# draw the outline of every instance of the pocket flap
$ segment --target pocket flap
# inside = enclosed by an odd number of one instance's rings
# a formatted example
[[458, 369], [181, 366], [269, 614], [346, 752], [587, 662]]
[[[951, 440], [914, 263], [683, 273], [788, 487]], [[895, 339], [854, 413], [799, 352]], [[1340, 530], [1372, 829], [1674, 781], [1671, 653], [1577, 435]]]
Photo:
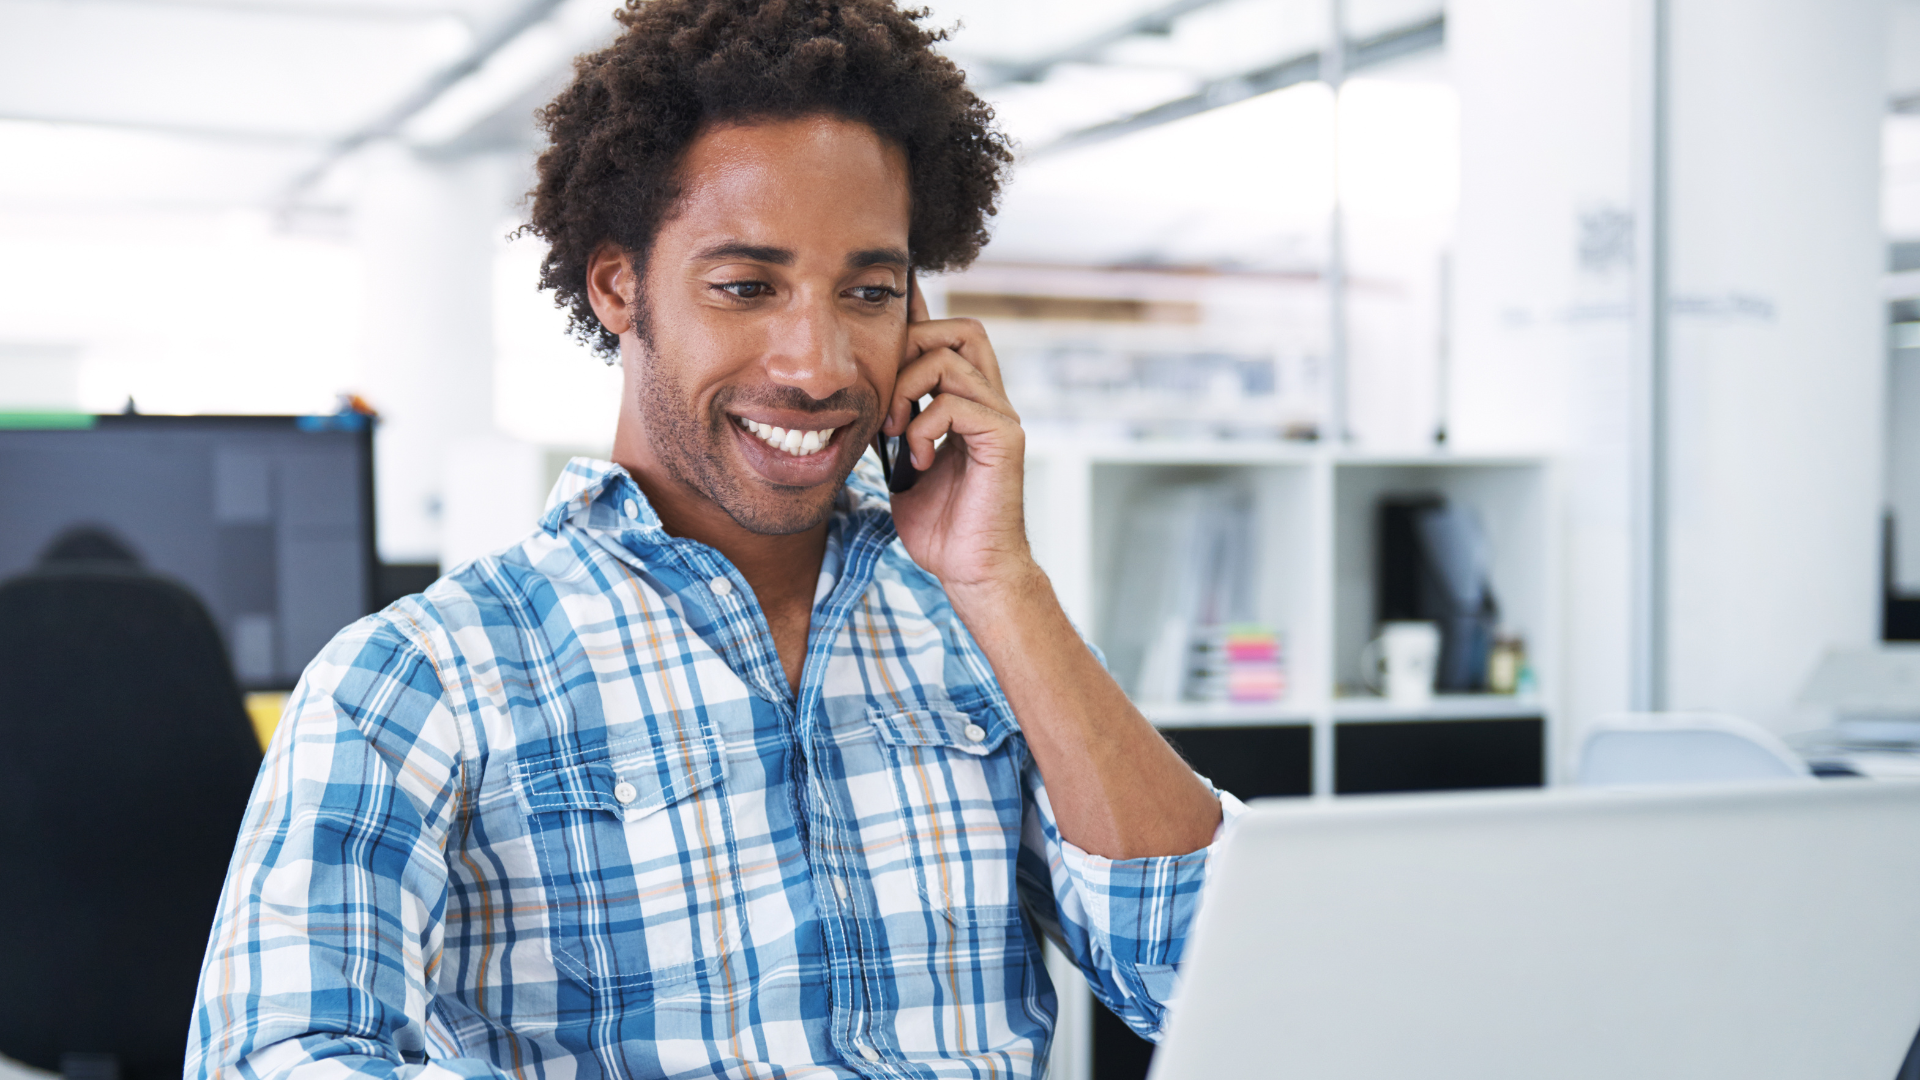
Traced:
[[942, 746], [977, 756], [984, 756], [996, 750], [1008, 735], [1008, 728], [990, 717], [984, 722], [957, 708], [936, 706], [890, 712], [870, 707], [869, 717], [881, 739], [890, 744], [900, 746]]
[[725, 758], [715, 737], [708, 735], [689, 740], [661, 742], [647, 735], [617, 740], [601, 746], [525, 759], [513, 765], [514, 788], [526, 814], [571, 810], [599, 810], [633, 822], [725, 779]]

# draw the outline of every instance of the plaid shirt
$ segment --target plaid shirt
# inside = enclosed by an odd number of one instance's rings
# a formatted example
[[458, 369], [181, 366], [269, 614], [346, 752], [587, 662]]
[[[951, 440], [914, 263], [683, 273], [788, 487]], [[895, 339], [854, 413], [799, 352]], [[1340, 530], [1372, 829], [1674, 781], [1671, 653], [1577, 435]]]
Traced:
[[1060, 837], [1039, 773], [992, 671], [934, 579], [904, 554], [876, 478], [856, 473], [833, 515], [799, 694], [791, 692], [764, 617], [739, 572], [710, 546], [669, 536], [623, 469], [582, 459], [570, 463], [535, 534], [344, 630], [306, 670], [263, 763], [212, 932], [190, 1034], [185, 1076], [513, 1076], [554, 1080], [724, 1076], [1029, 1077], [1043, 1072], [1056, 1006], [1037, 935], [1060, 940], [1104, 1002], [1142, 1034], [1157, 1035], [1209, 853], [1118, 862], [1090, 855]]

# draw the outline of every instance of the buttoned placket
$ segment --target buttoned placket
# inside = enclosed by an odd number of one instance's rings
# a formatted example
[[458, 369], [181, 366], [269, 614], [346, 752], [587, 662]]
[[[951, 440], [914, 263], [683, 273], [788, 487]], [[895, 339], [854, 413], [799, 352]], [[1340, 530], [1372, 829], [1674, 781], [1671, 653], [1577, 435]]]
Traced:
[[[889, 523], [866, 525], [854, 523], [843, 538], [842, 572], [810, 628], [799, 693], [790, 693], [764, 611], [750, 591], [734, 585], [738, 572], [724, 556], [706, 544], [658, 533], [651, 540], [696, 584], [688, 601], [707, 605], [723, 640], [708, 645], [782, 715], [806, 764], [794, 808], [802, 818], [808, 864], [817, 879], [823, 870], [830, 882], [830, 902], [816, 885], [815, 892], [829, 964], [829, 1028], [832, 1041], [852, 1061], [875, 1066], [884, 1060], [873, 1042], [872, 1003], [865, 991], [866, 980], [886, 975], [864, 971], [862, 941], [867, 937], [861, 909], [868, 891], [856, 888], [845, 856], [858, 846], [844, 815], [835, 807], [814, 772], [827, 737], [821, 719], [824, 676], [834, 640], [850, 618], [853, 606], [870, 582], [872, 570], [894, 535]], [[638, 519], [638, 506], [630, 496], [622, 505], [628, 519]], [[768, 685], [767, 673], [779, 673], [779, 687]]]
[[[873, 1003], [865, 991], [867, 980], [887, 977], [884, 971], [867, 972], [864, 960], [872, 895], [846, 861], [858, 845], [853, 807], [836, 807], [826, 787], [809, 778], [808, 793], [816, 828], [810, 841], [809, 862], [830, 874], [834, 893], [840, 900], [826, 924], [838, 932], [826, 937], [836, 993], [830, 995], [831, 1028], [836, 1043], [850, 1063], [880, 1064], [882, 1056], [874, 1045]], [[842, 539], [842, 571], [823, 606], [817, 609], [819, 627], [811, 635], [797, 704], [801, 733], [814, 759], [828, 752], [822, 702], [825, 670], [835, 641], [851, 618], [853, 608], [867, 589], [875, 563], [894, 536], [889, 525], [850, 529]], [[886, 1070], [868, 1070], [883, 1076]]]
[[749, 590], [735, 584], [738, 571], [716, 550], [697, 541], [669, 537], [662, 546], [696, 584], [691, 591], [709, 608], [713, 624], [722, 630], [719, 642], [709, 642], [733, 670], [776, 708], [791, 709], [793, 700], [764, 612]]

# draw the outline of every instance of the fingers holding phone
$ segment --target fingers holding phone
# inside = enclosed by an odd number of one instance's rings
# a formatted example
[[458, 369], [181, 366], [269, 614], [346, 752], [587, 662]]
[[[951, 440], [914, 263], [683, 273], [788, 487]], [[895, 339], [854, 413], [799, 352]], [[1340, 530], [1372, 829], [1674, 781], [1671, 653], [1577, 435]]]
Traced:
[[[904, 437], [887, 435], [884, 430], [875, 434], [874, 446], [889, 492], [898, 493], [910, 490], [918, 479], [919, 473], [907, 451]], [[919, 415], [920, 409], [918, 400], [909, 402], [908, 422]]]
[[[975, 319], [931, 319], [917, 282], [910, 283], [908, 324], [901, 366], [880, 435], [883, 444], [898, 436], [899, 450], [889, 458], [885, 444], [880, 448], [883, 467], [888, 469], [896, 524], [912, 556], [949, 585], [984, 581], [1005, 569], [1031, 560], [1025, 542], [1022, 506], [1024, 435], [1018, 415], [1005, 393], [998, 362], [983, 326]], [[917, 401], [930, 395], [930, 404], [922, 411]]]

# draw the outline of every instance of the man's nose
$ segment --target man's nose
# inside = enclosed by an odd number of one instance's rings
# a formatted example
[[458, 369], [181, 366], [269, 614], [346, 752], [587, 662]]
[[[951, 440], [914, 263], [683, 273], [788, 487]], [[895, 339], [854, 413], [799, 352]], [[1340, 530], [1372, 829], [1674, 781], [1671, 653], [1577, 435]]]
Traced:
[[804, 300], [794, 304], [777, 322], [768, 356], [767, 373], [774, 382], [800, 389], [816, 400], [823, 399], [853, 384], [857, 376], [851, 337], [830, 302]]

